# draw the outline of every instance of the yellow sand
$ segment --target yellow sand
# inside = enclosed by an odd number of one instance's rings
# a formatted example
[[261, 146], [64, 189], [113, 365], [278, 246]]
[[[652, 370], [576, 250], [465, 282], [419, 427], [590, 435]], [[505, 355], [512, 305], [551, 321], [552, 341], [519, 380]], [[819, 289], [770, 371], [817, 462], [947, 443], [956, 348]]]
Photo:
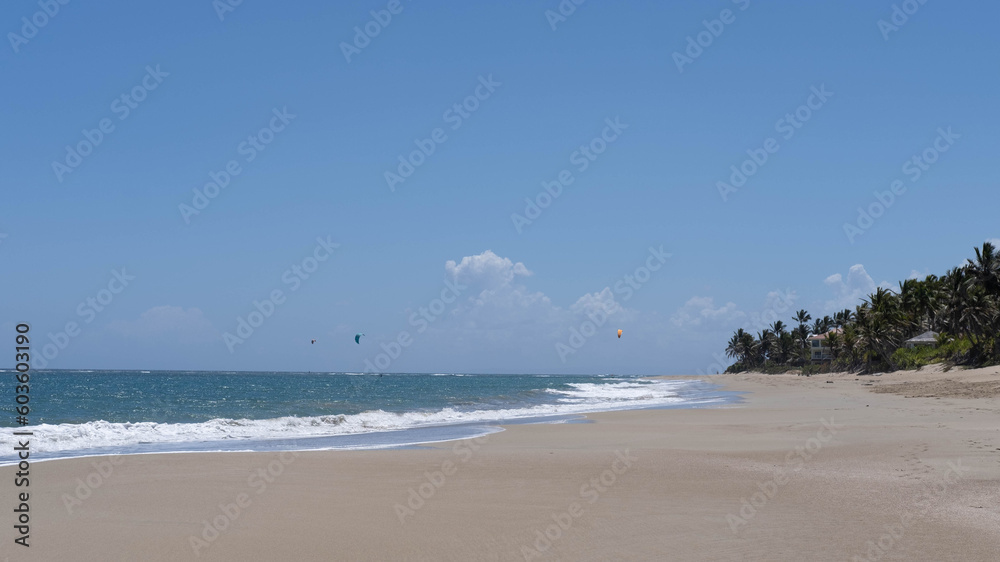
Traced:
[[[842, 374], [807, 377], [751, 375], [705, 377], [729, 390], [746, 391], [744, 404], [727, 408], [614, 412], [587, 416], [593, 423], [516, 426], [477, 441], [436, 444], [425, 449], [345, 452], [150, 455], [53, 461], [31, 466], [31, 549], [13, 545], [14, 467], [0, 468], [0, 508], [7, 514], [0, 528], [0, 555], [15, 560], [577, 560], [853, 560], [969, 560], [1000, 560], [1000, 398], [981, 384], [1000, 382], [1000, 368], [968, 372], [931, 370], [871, 377]], [[206, 520], [224, 529], [206, 532]]]

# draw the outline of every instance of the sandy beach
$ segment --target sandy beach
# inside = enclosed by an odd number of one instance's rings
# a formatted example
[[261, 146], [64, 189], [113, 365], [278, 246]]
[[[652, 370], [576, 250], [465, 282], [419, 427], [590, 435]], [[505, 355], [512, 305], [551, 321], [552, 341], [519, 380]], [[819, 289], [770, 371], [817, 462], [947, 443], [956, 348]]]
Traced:
[[185, 454], [85, 458], [32, 464], [30, 550], [13, 544], [14, 467], [2, 467], [3, 493], [2, 555], [12, 560], [987, 560], [1000, 557], [1000, 367], [968, 371], [931, 369], [874, 376], [719, 375], [703, 378], [744, 394], [742, 405], [723, 408], [628, 411], [588, 415], [586, 423], [509, 426], [505, 431], [474, 440], [434, 444], [417, 449], [345, 452]]

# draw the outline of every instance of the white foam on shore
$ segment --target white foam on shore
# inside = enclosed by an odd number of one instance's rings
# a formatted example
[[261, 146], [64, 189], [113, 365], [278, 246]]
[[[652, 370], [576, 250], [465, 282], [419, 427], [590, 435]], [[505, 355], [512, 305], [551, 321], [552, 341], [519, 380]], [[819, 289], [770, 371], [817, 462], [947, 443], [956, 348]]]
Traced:
[[668, 382], [643, 383], [639, 382], [619, 382], [602, 384], [588, 383], [570, 383], [571, 390], [548, 389], [547, 392], [560, 395], [559, 402], [571, 404], [594, 404], [652, 401], [663, 400], [670, 400], [676, 397], [676, 390], [679, 385]]
[[437, 411], [395, 413], [378, 410], [351, 415], [330, 415], [307, 417], [286, 417], [259, 420], [243, 419], [214, 419], [199, 423], [157, 423], [153, 422], [119, 423], [96, 421], [80, 424], [45, 424], [20, 428], [0, 428], [1, 441], [13, 440], [13, 431], [33, 430], [32, 449], [46, 454], [106, 447], [126, 448], [138, 445], [191, 443], [216, 441], [292, 439], [312, 437], [370, 433], [458, 423], [487, 422], [600, 411], [680, 405], [686, 402], [676, 391], [694, 381], [644, 381], [601, 384], [585, 383], [568, 385], [570, 390], [547, 390], [558, 396], [557, 402], [519, 408], [463, 411], [448, 407]]

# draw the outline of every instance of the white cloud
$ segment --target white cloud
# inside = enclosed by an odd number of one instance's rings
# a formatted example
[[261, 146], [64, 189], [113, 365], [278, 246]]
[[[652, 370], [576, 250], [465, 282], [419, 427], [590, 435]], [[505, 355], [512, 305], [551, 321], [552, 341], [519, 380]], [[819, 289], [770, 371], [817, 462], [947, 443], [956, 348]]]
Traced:
[[445, 269], [455, 282], [485, 289], [495, 289], [501, 287], [509, 286], [517, 276], [529, 276], [534, 274], [520, 262], [515, 263], [508, 258], [501, 258], [489, 249], [481, 254], [463, 257], [461, 261], [457, 263], [452, 260], [446, 262]]
[[570, 330], [590, 318], [613, 317], [616, 323], [637, 319], [636, 311], [624, 308], [615, 298], [615, 294], [610, 287], [581, 295], [568, 306], [558, 306], [547, 294], [532, 290], [523, 283], [533, 274], [523, 263], [499, 256], [488, 250], [480, 254], [464, 257], [459, 261], [449, 260], [445, 265], [446, 272], [456, 283], [467, 286], [459, 299], [431, 329], [448, 331], [454, 336], [485, 340], [494, 346], [506, 342], [512, 347], [533, 348], [557, 358], [552, 347], [555, 342], [567, 338]]
[[[602, 281], [577, 294], [560, 293], [550, 296], [532, 286], [534, 279], [528, 265], [488, 251], [443, 263], [448, 284], [461, 285], [459, 297], [443, 309], [424, 329], [409, 330], [417, 343], [390, 368], [414, 371], [445, 368], [460, 371], [472, 365], [494, 372], [519, 372], [527, 367], [538, 372], [640, 372], [641, 355], [627, 353], [627, 349], [662, 350], [681, 345], [666, 338], [669, 329], [655, 312], [642, 312], [626, 307], [625, 292], [614, 290], [615, 281], [605, 279], [606, 272], [599, 272]], [[405, 312], [407, 317], [429, 307], [427, 301]], [[574, 352], [564, 357], [556, 344], [573, 346]], [[368, 333], [375, 341], [396, 336]], [[570, 338], [579, 338], [582, 332], [585, 341], [580, 346]], [[622, 328], [628, 335], [619, 340], [615, 334]], [[624, 269], [620, 275], [631, 274], [633, 270]], [[428, 298], [436, 301], [432, 292]]]
[[859, 304], [879, 287], [892, 289], [892, 285], [884, 281], [876, 285], [873, 279], [867, 272], [861, 263], [850, 267], [846, 280], [838, 273], [831, 275], [823, 281], [830, 288], [833, 294], [833, 299], [826, 301], [825, 306], [826, 312], [838, 311], [847, 308], [853, 308]]
[[679, 309], [675, 313], [671, 319], [674, 325], [680, 327], [721, 327], [729, 325], [745, 318], [746, 314], [738, 308], [736, 304], [732, 302], [716, 307], [713, 297], [703, 297], [695, 296], [690, 299]]
[[603, 312], [609, 314], [615, 314], [624, 310], [622, 306], [616, 301], [613, 293], [609, 287], [605, 287], [602, 291], [583, 295], [569, 308], [572, 312], [585, 315]]
[[153, 339], [184, 343], [198, 343], [217, 340], [219, 336], [217, 331], [209, 320], [205, 317], [200, 309], [194, 308], [185, 309], [178, 306], [163, 305], [151, 308], [142, 313], [135, 321], [116, 321], [109, 325], [109, 329], [131, 339], [148, 340]]
[[459, 261], [450, 260], [445, 263], [446, 274], [457, 284], [465, 287], [460, 298], [436, 328], [443, 328], [450, 323], [451, 327], [467, 332], [492, 332], [490, 338], [513, 337], [513, 334], [496, 334], [507, 330], [512, 331], [516, 326], [521, 334], [549, 331], [543, 327], [556, 321], [562, 311], [552, 303], [550, 298], [543, 293], [530, 290], [518, 281], [532, 275], [525, 265], [497, 255], [489, 249], [480, 254], [464, 257]]
[[781, 320], [787, 324], [789, 318], [794, 311], [794, 305], [798, 298], [795, 292], [790, 289], [772, 291], [767, 294], [761, 309], [747, 314], [746, 320], [742, 326], [745, 330], [754, 333], [769, 328], [775, 321]]
[[990, 242], [995, 248], [1000, 249], [1000, 238], [991, 238], [986, 240], [986, 242]]

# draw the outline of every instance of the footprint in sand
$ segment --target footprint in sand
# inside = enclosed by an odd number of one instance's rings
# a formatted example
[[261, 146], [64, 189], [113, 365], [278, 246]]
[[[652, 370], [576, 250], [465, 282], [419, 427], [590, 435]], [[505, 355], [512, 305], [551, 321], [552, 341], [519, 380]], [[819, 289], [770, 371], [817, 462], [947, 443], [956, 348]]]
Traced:
[[900, 469], [904, 474], [899, 475], [899, 477], [914, 480], [922, 480], [923, 475], [933, 472], [933, 468], [925, 462], [921, 460], [920, 455], [927, 453], [929, 449], [929, 445], [925, 443], [914, 446], [905, 454], [901, 457], [904, 461], [906, 469]]

